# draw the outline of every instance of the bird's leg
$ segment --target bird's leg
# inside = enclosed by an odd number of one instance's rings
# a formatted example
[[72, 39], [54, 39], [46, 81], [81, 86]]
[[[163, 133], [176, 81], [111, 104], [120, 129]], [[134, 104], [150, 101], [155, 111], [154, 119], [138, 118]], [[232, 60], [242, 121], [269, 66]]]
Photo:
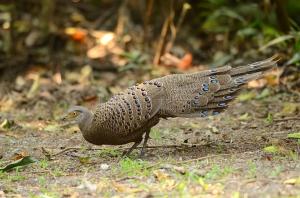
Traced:
[[147, 145], [147, 142], [149, 138], [150, 130], [147, 130], [145, 135], [142, 148], [141, 147], [140, 157], [143, 157], [145, 153], [145, 149]]
[[135, 142], [131, 148], [127, 151], [124, 151], [122, 155], [122, 157], [127, 156], [141, 143], [142, 139], [139, 139], [139, 140]]

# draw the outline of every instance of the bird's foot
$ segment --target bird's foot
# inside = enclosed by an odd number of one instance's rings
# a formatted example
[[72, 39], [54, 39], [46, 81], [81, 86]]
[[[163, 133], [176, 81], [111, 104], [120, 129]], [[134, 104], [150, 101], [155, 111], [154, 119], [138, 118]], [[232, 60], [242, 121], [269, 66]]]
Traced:
[[138, 141], [134, 143], [132, 147], [128, 150], [126, 150], [123, 152], [121, 157], [123, 158], [124, 157], [128, 157], [134, 149], [136, 149], [138, 145], [139, 145], [141, 141]]
[[133, 149], [129, 149], [129, 150], [122, 151], [124, 152], [122, 153], [121, 158], [130, 157], [128, 156], [132, 153]]
[[147, 146], [146, 145], [142, 145], [144, 146], [142, 147], [139, 155], [139, 158], [144, 158], [145, 156], [146, 151], [145, 153], [145, 151]]

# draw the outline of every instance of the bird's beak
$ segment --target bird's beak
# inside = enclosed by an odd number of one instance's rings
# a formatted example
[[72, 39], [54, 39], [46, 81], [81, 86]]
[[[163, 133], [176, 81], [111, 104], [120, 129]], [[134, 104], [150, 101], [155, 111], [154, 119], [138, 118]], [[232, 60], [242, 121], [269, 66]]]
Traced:
[[62, 122], [67, 121], [67, 115], [66, 115], [62, 117], [58, 120]]
[[72, 120], [70, 116], [67, 114], [65, 115], [58, 120], [62, 123], [63, 126], [67, 126], [71, 125], [76, 124], [76, 121]]
[[70, 116], [67, 114], [63, 116], [58, 120], [62, 122], [70, 121]]

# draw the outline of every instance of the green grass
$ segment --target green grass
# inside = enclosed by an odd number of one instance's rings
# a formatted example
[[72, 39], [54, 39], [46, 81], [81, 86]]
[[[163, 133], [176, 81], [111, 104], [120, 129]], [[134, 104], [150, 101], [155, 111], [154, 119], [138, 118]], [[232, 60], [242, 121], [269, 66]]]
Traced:
[[257, 174], [257, 166], [254, 162], [250, 161], [248, 163], [248, 173], [247, 174], [249, 178], [255, 178]]
[[2, 181], [11, 182], [15, 182], [22, 181], [26, 179], [26, 177], [22, 175], [21, 174], [19, 171], [18, 167], [14, 172], [8, 172], [10, 173], [4, 172], [0, 172], [0, 180]]
[[149, 170], [147, 169], [148, 163], [145, 161], [139, 159], [135, 160], [133, 160], [129, 158], [123, 158], [119, 163], [119, 169], [122, 174], [125, 174], [130, 176], [137, 175], [145, 175], [145, 176], [149, 174]]
[[40, 161], [39, 160], [39, 164], [40, 168], [45, 169], [47, 169], [49, 165], [48, 160], [44, 159]]
[[213, 165], [211, 169], [205, 174], [204, 178], [208, 180], [212, 180], [228, 176], [230, 174], [233, 172], [233, 168], [232, 168], [228, 166], [226, 166], [222, 168], [221, 167], [217, 165]]
[[277, 166], [273, 169], [271, 170], [270, 175], [271, 178], [275, 178], [279, 176], [279, 174], [285, 169], [280, 165]]
[[150, 137], [155, 140], [158, 140], [162, 138], [162, 134], [160, 130], [156, 128], [152, 128], [151, 130]]
[[115, 157], [119, 157], [123, 154], [122, 153], [121, 151], [116, 149], [112, 147], [107, 147], [102, 149], [98, 151], [97, 151], [96, 155], [100, 157], [108, 157], [106, 156]]

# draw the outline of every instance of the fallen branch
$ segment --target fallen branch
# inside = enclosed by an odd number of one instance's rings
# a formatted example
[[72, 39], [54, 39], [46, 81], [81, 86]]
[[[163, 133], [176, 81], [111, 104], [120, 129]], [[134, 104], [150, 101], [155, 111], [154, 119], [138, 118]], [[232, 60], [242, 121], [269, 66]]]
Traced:
[[[146, 148], [154, 149], [155, 148], [174, 148], [181, 147], [184, 145], [160, 145], [156, 146], [147, 146]], [[52, 156], [57, 156], [68, 151], [73, 150], [79, 150], [83, 148], [79, 147], [69, 147], [67, 148], [66, 148], [56, 153], [51, 155]], [[88, 148], [86, 150], [102, 150], [105, 148]], [[122, 148], [115, 148], [118, 150], [126, 150], [131, 148], [129, 147], [126, 147]], [[137, 148], [142, 148], [142, 146], [138, 146]]]
[[287, 117], [285, 118], [279, 119], [275, 119], [272, 121], [277, 122], [282, 122], [292, 120], [300, 120], [300, 117]]
[[217, 157], [224, 156], [229, 156], [233, 154], [220, 154], [216, 155], [211, 155], [198, 158], [191, 159], [177, 162], [173, 164], [182, 164], [187, 163], [194, 162], [206, 159]]

